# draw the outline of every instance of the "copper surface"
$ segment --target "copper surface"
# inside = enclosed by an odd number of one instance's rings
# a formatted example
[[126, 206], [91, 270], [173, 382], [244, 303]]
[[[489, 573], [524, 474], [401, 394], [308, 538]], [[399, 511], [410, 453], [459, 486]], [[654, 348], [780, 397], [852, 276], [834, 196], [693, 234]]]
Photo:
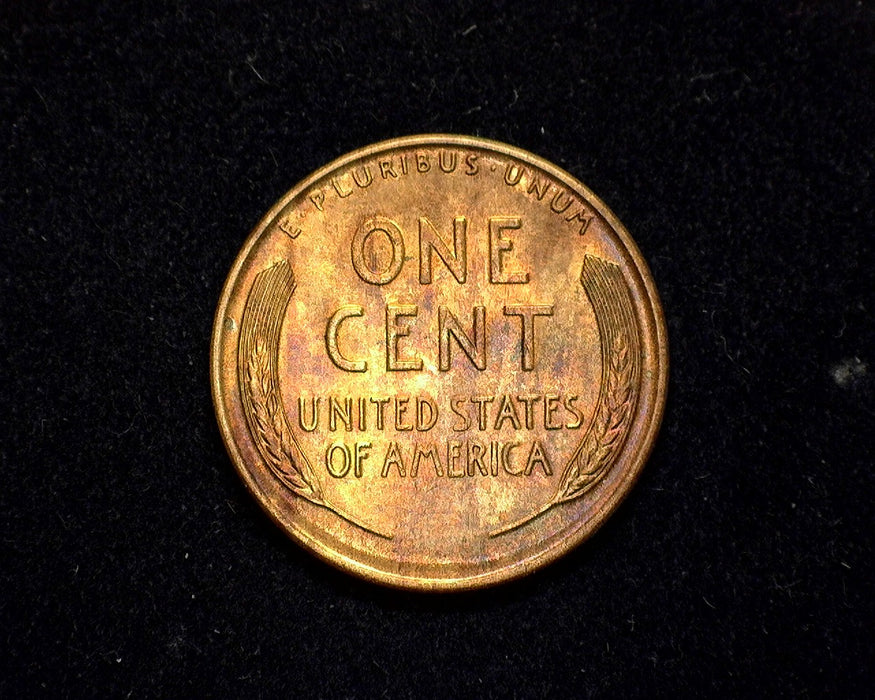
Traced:
[[353, 152], [319, 170], [284, 196], [254, 229], [231, 270], [216, 313], [211, 360], [213, 399], [227, 449], [246, 485], [266, 511], [294, 540], [341, 568], [382, 584], [423, 590], [468, 589], [518, 577], [560, 556], [595, 531], [632, 487], [653, 445], [665, 402], [668, 356], [663, 315], [650, 273], [625, 228], [595, 195], [564, 171], [525, 151], [479, 138], [429, 135], [396, 139]]

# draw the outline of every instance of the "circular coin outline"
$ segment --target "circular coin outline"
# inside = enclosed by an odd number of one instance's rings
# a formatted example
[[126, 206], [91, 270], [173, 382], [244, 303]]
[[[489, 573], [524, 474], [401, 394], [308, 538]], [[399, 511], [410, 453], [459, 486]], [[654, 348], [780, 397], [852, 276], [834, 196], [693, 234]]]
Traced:
[[[523, 149], [485, 138], [446, 134], [421, 134], [389, 139], [346, 153], [320, 168], [286, 192], [261, 219], [246, 239], [226, 278], [214, 318], [210, 352], [210, 378], [213, 403], [225, 447], [247, 489], [271, 519], [292, 539], [330, 565], [373, 582], [401, 589], [425, 591], [460, 591], [481, 588], [522, 577], [558, 559], [592, 536], [613, 513], [632, 489], [653, 449], [664, 414], [668, 382], [669, 360], [666, 322], [658, 293], [650, 271], [638, 247], [625, 227], [603, 201], [574, 176], [544, 159]], [[543, 171], [578, 194], [604, 219], [633, 262], [630, 271], [636, 274], [643, 290], [643, 298], [650, 304], [645, 312], [652, 324], [656, 366], [651, 378], [655, 388], [652, 409], [646, 416], [646, 427], [624, 445], [614, 459], [612, 466], [627, 452], [632, 452], [622, 477], [603, 503], [593, 512], [583, 513], [577, 527], [568, 535], [533, 555], [508, 565], [461, 577], [418, 577], [379, 568], [335, 550], [297, 525], [289, 514], [276, 507], [262, 495], [236, 443], [235, 434], [224, 405], [222, 379], [222, 350], [226, 313], [242, 269], [260, 238], [289, 204], [328, 175], [354, 162], [385, 152], [418, 146], [423, 147], [447, 146], [476, 148], [512, 158]]]

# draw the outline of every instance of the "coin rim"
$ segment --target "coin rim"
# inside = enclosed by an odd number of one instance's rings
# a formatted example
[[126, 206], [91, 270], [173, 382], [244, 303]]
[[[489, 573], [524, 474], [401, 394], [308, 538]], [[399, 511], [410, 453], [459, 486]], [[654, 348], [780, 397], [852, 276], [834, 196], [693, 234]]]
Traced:
[[[590, 538], [617, 509], [632, 489], [653, 449], [663, 419], [666, 400], [669, 365], [667, 331], [663, 308], [650, 270], [631, 235], [606, 204], [585, 185], [569, 173], [546, 160], [523, 149], [486, 138], [449, 134], [422, 134], [384, 140], [346, 153], [320, 168], [286, 192], [259, 221], [244, 242], [225, 280], [214, 317], [210, 350], [210, 375], [212, 399], [225, 448], [250, 493], [268, 515], [287, 535], [330, 565], [373, 582], [407, 590], [432, 591], [465, 591], [517, 579], [558, 559]], [[231, 299], [231, 293], [253, 248], [267, 228], [290, 202], [328, 174], [350, 163], [392, 149], [416, 146], [450, 145], [490, 150], [538, 167], [584, 196], [586, 200], [606, 221], [623, 244], [634, 263], [652, 312], [656, 341], [657, 376], [653, 408], [645, 430], [640, 434], [624, 478], [608, 496], [603, 505], [581, 528], [528, 558], [480, 574], [451, 578], [417, 577], [380, 569], [338, 552], [297, 526], [288, 515], [263, 498], [236, 445], [234, 434], [223, 405], [221, 381], [222, 369], [220, 362], [224, 318]]]

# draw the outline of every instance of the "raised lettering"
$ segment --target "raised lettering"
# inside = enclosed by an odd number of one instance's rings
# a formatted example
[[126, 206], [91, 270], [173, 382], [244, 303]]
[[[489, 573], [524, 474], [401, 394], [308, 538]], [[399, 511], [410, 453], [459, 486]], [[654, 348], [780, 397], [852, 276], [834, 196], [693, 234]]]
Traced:
[[591, 215], [585, 213], [585, 209], [581, 209], [573, 214], [566, 217], [566, 221], [571, 222], [576, 220], [582, 222], [578, 232], [581, 236], [585, 234], [589, 226], [592, 219]]
[[503, 395], [500, 407], [494, 425], [495, 430], [500, 430], [503, 424], [506, 420], [510, 420], [515, 430], [519, 430], [521, 426], [514, 404], [508, 395]]
[[409, 431], [413, 429], [413, 425], [404, 422], [404, 416], [408, 409], [409, 399], [408, 397], [399, 397], [394, 399], [395, 430], [400, 431]]
[[[452, 429], [457, 432], [467, 431], [470, 427], [471, 423], [466, 413], [461, 412], [462, 407], [467, 399], [460, 397], [453, 396], [451, 399], [450, 403], [452, 411], [458, 417], [453, 426]], [[458, 419], [461, 418], [461, 424]]]
[[[326, 466], [329, 473], [332, 477], [339, 478], [344, 478], [349, 471], [351, 460], [350, 452], [347, 446], [341, 442], [336, 442], [329, 446], [326, 452]], [[342, 466], [338, 468], [335, 464], [334, 456], [339, 450], [343, 459]]]
[[417, 446], [413, 458], [411, 466], [411, 477], [416, 477], [418, 473], [420, 461], [426, 457], [430, 458], [434, 469], [438, 477], [444, 477], [444, 472], [437, 448], [434, 444], [430, 443], [425, 446]]
[[323, 207], [325, 196], [323, 192], [318, 190], [313, 192], [308, 196], [310, 200], [319, 211], [323, 211]]
[[352, 398], [345, 398], [342, 405], [336, 397], [329, 397], [329, 429], [333, 431], [337, 430], [337, 419], [339, 418], [344, 425], [346, 432], [352, 431]]
[[371, 442], [358, 442], [355, 444], [354, 455], [354, 473], [357, 478], [361, 477], [363, 473], [363, 463], [369, 456], [368, 452], [371, 447]]
[[489, 274], [490, 282], [497, 284], [526, 284], [529, 280], [529, 273], [521, 271], [509, 272], [504, 271], [504, 256], [513, 250], [513, 242], [508, 238], [502, 236], [503, 231], [520, 229], [522, 224], [519, 217], [496, 216], [489, 218], [489, 239], [490, 245]]
[[525, 471], [525, 465], [521, 465], [518, 469], [512, 468], [511, 455], [512, 450], [519, 446], [522, 443], [515, 442], [505, 444], [500, 448], [501, 462], [504, 470], [509, 474], [516, 476], [523, 474]]
[[421, 284], [430, 284], [432, 280], [432, 252], [436, 253], [459, 283], [464, 284], [466, 280], [467, 272], [466, 242], [467, 220], [464, 216], [459, 216], [454, 219], [453, 226], [453, 247], [452, 252], [432, 223], [425, 217], [419, 217], [419, 280]]
[[509, 162], [506, 167], [504, 178], [507, 185], [512, 186], [516, 185], [520, 181], [522, 174], [522, 170], [513, 163]]
[[343, 305], [330, 318], [326, 328], [325, 339], [327, 352], [334, 365], [343, 370], [350, 372], [365, 372], [368, 364], [363, 360], [350, 360], [344, 357], [339, 350], [337, 336], [341, 324], [346, 318], [363, 316], [364, 312], [362, 307], [357, 305]]
[[[571, 196], [566, 192], [561, 189], [557, 191], [552, 200], [550, 206], [553, 211], [557, 213], [561, 213], [568, 209], [572, 202]], [[563, 194], [566, 198], [565, 204], [560, 204]]]
[[457, 168], [457, 156], [456, 152], [450, 151], [439, 151], [439, 168], [445, 173], [451, 173]]
[[533, 177], [527, 189], [527, 193], [531, 194], [531, 193], [535, 192], [538, 200], [542, 200], [549, 188], [549, 183], [546, 179], [542, 182], [537, 177]]
[[301, 428], [307, 432], [313, 432], [318, 425], [320, 397], [313, 397], [310, 399], [311, 405], [311, 421], [305, 420], [305, 399], [300, 396], [298, 400], [299, 416], [299, 423]]
[[533, 469], [536, 464], [540, 464], [545, 474], [549, 476], [554, 473], [548, 459], [546, 452], [538, 440], [535, 440], [531, 446], [524, 472], [527, 476], [531, 474]]
[[381, 471], [381, 476], [386, 478], [392, 466], [395, 466], [400, 476], [405, 478], [406, 474], [406, 470], [400, 450], [396, 442], [391, 441], [388, 448]]
[[331, 184], [333, 188], [340, 198], [346, 198], [352, 194], [352, 189], [344, 189], [340, 183], [338, 183], [336, 178], [331, 178]]
[[541, 395], [535, 394], [517, 395], [517, 399], [525, 405], [525, 427], [530, 430], [533, 428], [533, 404], [541, 399]]
[[[404, 261], [404, 245], [402, 233], [397, 223], [385, 217], [375, 217], [365, 221], [356, 231], [352, 239], [351, 250], [352, 263], [356, 272], [363, 281], [376, 285], [383, 285], [392, 281], [401, 271]], [[375, 252], [371, 238], [375, 234], [382, 234], [388, 239], [392, 250], [392, 257], [389, 265], [382, 270], [376, 269], [377, 263]], [[370, 241], [370, 254], [366, 255], [365, 246]]]
[[554, 422], [553, 415], [559, 410], [559, 395], [547, 393], [544, 398], [544, 418], [545, 428], [549, 430], [556, 430], [561, 429], [562, 425]]
[[453, 440], [449, 440], [447, 444], [447, 473], [450, 478], [464, 477], [465, 473], [464, 467], [461, 463], [461, 442]]
[[430, 397], [416, 397], [416, 421], [415, 426], [417, 431], [424, 432], [432, 428], [436, 423], [438, 416], [438, 409], [436, 404]]
[[468, 442], [467, 459], [467, 471], [469, 476], [473, 476], [475, 466], [482, 476], [489, 476], [489, 470], [484, 461], [484, 456], [486, 453], [486, 447], [475, 441]]
[[448, 371], [451, 363], [450, 350], [450, 336], [454, 337], [457, 343], [475, 367], [481, 371], [486, 369], [486, 349], [485, 306], [475, 306], [473, 310], [473, 338], [469, 337], [462, 329], [457, 318], [443, 304], [439, 308], [439, 371]]
[[377, 430], [384, 430], [384, 415], [386, 406], [390, 400], [388, 397], [372, 397], [368, 400], [376, 406], [376, 426]]
[[358, 430], [362, 431], [367, 429], [367, 421], [366, 417], [367, 401], [365, 397], [359, 397], [357, 401], [358, 413]]
[[393, 168], [390, 160], [383, 160], [379, 162], [380, 173], [383, 179], [386, 179], [390, 176], [397, 179], [398, 177]]
[[487, 406], [494, 401], [494, 396], [477, 395], [471, 397], [471, 402], [478, 404], [478, 428], [482, 431], [487, 429]]
[[574, 406], [574, 402], [578, 399], [578, 395], [567, 395], [564, 400], [563, 403], [566, 409], [575, 416], [575, 421], [573, 422], [566, 423], [566, 428], [570, 429], [574, 429], [578, 428], [582, 425], [584, 417], [583, 413]]
[[422, 359], [415, 357], [400, 360], [398, 346], [400, 338], [408, 336], [410, 332], [410, 324], [398, 322], [399, 317], [416, 317], [418, 313], [417, 305], [396, 305], [388, 304], [386, 308], [386, 339], [387, 371], [414, 371], [422, 369]]
[[292, 239], [296, 239], [302, 232], [301, 228], [296, 227], [292, 224], [291, 217], [286, 217], [279, 221], [278, 225], [281, 231], [282, 231]]
[[365, 188], [371, 184], [373, 180], [372, 174], [369, 165], [364, 165], [360, 168], [361, 172], [361, 178], [359, 175], [359, 170], [355, 168], [352, 172], [353, 179], [356, 185], [361, 188]]
[[504, 306], [504, 316], [519, 316], [521, 323], [521, 366], [524, 371], [532, 371], [534, 367], [535, 345], [534, 316], [553, 316], [553, 305], [516, 304]]

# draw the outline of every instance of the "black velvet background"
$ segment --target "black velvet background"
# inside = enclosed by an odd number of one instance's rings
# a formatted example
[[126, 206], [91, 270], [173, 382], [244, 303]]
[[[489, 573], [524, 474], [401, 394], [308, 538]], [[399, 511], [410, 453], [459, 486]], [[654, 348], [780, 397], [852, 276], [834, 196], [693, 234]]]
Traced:
[[[282, 695], [365, 697], [464, 694], [529, 697], [568, 696], [868, 694], [873, 680], [873, 428], [875, 424], [875, 285], [872, 281], [875, 47], [872, 8], [858, 3], [683, 4], [423, 3], [390, 4], [374, 0], [338, 5], [203, 3], [40, 5], [3, 4], [0, 26], [2, 356], [0, 694], [95, 696]], [[222, 283], [247, 234], [271, 204], [300, 179], [343, 152], [386, 138], [420, 132], [455, 132], [495, 138], [530, 150], [568, 169], [602, 197], [632, 232], [654, 273], [667, 315], [672, 359], [669, 401], [656, 451], [633, 493], [598, 535], [560, 562], [522, 581], [472, 595], [421, 596], [376, 588], [325, 566], [282, 536], [247, 494], [221, 444], [211, 405], [208, 370], [210, 326]]]

